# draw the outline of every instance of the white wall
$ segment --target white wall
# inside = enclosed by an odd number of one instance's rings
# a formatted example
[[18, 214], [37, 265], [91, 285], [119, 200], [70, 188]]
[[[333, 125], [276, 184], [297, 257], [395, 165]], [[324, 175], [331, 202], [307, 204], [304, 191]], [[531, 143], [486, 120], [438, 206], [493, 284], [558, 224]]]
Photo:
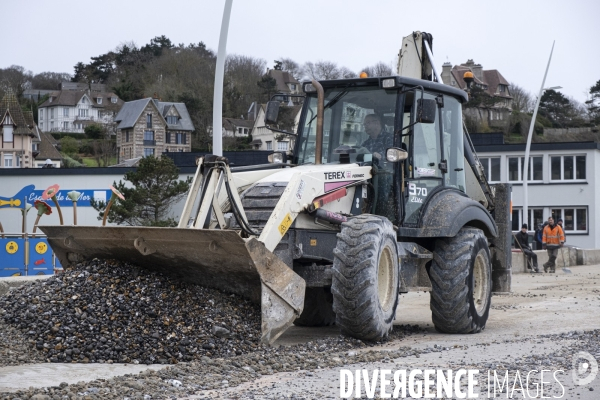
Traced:
[[[2, 188], [0, 192], [0, 199], [11, 198], [27, 185], [35, 185], [35, 190], [43, 190], [55, 184], [59, 184], [60, 194], [64, 195], [71, 190], [108, 190], [110, 185], [124, 179], [124, 172], [95, 175], [52, 174], [46, 170], [44, 172], [34, 176], [13, 175], [13, 176], [3, 174], [0, 178], [2, 182]], [[21, 234], [22, 224], [22, 214], [19, 208], [0, 207], [0, 220], [6, 233]], [[97, 219], [98, 213], [91, 207], [85, 207], [78, 204], [77, 213], [78, 225], [87, 225], [100, 226], [102, 222]], [[49, 199], [48, 203], [52, 208], [52, 215], [42, 215], [39, 225], [59, 225], [59, 217], [53, 202]], [[73, 207], [61, 204], [61, 208], [65, 225], [73, 225]], [[31, 233], [37, 216], [37, 211], [33, 208], [27, 213], [27, 232]], [[178, 219], [184, 204], [185, 198], [173, 208], [172, 216]], [[181, 174], [179, 179], [185, 179], [191, 174]], [[102, 171], [111, 171], [111, 168], [103, 168]]]
[[[543, 182], [528, 183], [528, 209], [537, 208], [544, 208], [544, 221], [551, 215], [551, 209], [555, 208], [576, 207], [587, 207], [588, 213], [587, 227], [589, 232], [585, 234], [567, 232], [567, 244], [588, 249], [595, 249], [600, 248], [600, 236], [597, 229], [600, 219], [596, 206], [597, 199], [600, 199], [600, 174], [595, 173], [600, 165], [600, 151], [596, 149], [572, 149], [566, 150], [560, 143], [556, 143], [555, 149], [542, 151], [538, 150], [530, 150], [530, 157], [543, 156]], [[586, 155], [586, 180], [578, 180], [557, 182], [551, 180], [550, 156], [557, 155]], [[524, 151], [506, 151], [493, 153], [489, 152], [477, 151], [479, 158], [501, 157], [501, 182], [513, 184], [512, 198], [513, 208], [522, 209], [524, 192], [522, 182], [508, 182], [508, 158], [515, 157], [524, 157]], [[530, 232], [534, 231], [531, 226]]]

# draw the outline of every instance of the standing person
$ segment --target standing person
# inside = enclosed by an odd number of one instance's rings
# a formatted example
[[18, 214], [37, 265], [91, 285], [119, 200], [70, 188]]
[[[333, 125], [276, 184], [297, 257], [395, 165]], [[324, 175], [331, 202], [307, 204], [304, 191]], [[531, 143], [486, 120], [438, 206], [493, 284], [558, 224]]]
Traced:
[[563, 232], [563, 234], [565, 238], [564, 239], [565, 244], [566, 242], [566, 235], [564, 231], [563, 221], [560, 217], [557, 221], [557, 223], [561, 228]]
[[533, 272], [539, 273], [538, 263], [537, 259], [537, 255], [533, 252], [529, 244], [528, 225], [523, 223], [521, 231], [516, 234], [515, 237], [518, 243], [518, 245], [526, 256], [528, 260], [527, 261], [527, 265], [528, 269], [531, 269], [530, 264], [532, 261], [533, 265]]
[[549, 260], [547, 263], [544, 263], [544, 271], [546, 272], [555, 273], [555, 261], [558, 255], [558, 249], [563, 246], [564, 242], [564, 234], [561, 227], [554, 223], [554, 219], [550, 216], [548, 220], [548, 225], [544, 228], [542, 240], [544, 249], [547, 249]]
[[534, 239], [536, 243], [536, 250], [541, 250], [543, 246], [542, 239], [543, 231], [543, 227], [545, 227], [541, 224], [538, 224], [538, 225], [534, 233]]

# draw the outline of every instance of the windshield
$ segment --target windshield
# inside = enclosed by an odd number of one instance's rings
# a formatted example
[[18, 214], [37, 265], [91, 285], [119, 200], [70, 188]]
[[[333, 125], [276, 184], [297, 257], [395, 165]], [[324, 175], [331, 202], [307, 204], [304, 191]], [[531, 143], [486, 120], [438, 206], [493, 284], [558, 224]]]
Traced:
[[[323, 164], [339, 162], [339, 155], [333, 151], [341, 146], [349, 146], [355, 150], [350, 150], [350, 162], [370, 162], [384, 164], [385, 149], [393, 146], [393, 132], [397, 94], [397, 90], [382, 90], [378, 86], [364, 87], [356, 87], [348, 85], [344, 87], [325, 89], [322, 160]], [[316, 94], [307, 99], [308, 105], [301, 136], [298, 142], [298, 164], [314, 163], [315, 152], [317, 101]]]

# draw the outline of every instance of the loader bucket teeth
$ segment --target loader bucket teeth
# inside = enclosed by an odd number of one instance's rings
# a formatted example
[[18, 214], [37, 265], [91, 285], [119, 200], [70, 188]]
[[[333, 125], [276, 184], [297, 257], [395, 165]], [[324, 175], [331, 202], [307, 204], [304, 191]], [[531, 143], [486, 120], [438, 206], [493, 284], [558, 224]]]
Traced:
[[203, 230], [180, 228], [140, 227], [44, 226], [39, 228], [48, 236], [48, 242], [63, 265], [96, 258], [121, 260], [185, 281], [237, 294], [261, 305], [262, 325], [261, 342], [272, 344], [293, 322], [302, 312], [304, 301], [305, 281], [256, 239], [243, 239], [234, 230]]

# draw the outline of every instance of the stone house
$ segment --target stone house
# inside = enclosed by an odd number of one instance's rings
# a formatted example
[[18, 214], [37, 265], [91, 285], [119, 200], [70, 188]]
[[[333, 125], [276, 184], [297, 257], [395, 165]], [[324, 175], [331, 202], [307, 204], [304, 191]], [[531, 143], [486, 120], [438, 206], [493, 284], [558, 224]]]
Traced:
[[184, 103], [163, 102], [153, 98], [146, 98], [125, 103], [115, 118], [117, 124], [117, 151], [119, 163], [129, 159], [153, 155], [158, 157], [164, 152], [191, 152], [191, 134], [194, 130], [194, 126]]
[[467, 116], [479, 122], [484, 122], [491, 127], [503, 128], [507, 125], [511, 112], [512, 100], [509, 83], [497, 69], [484, 70], [481, 64], [477, 64], [470, 58], [466, 63], [452, 66], [449, 62], [443, 64], [441, 77], [444, 84], [465, 90], [467, 89], [467, 85], [463, 78], [466, 71], [472, 72], [474, 79], [473, 86], [483, 90], [484, 92], [497, 99], [496, 103], [491, 107], [478, 107], [464, 108], [463, 113]]

